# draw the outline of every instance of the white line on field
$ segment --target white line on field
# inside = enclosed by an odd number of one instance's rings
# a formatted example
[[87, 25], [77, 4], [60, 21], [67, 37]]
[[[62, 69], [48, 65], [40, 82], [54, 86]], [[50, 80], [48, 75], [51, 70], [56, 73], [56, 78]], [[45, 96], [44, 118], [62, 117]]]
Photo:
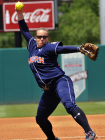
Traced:
[[[45, 140], [45, 138], [25, 138], [23, 139], [7, 139], [10, 140]], [[73, 137], [60, 137], [58, 138], [65, 139], [73, 139], [84, 138], [86, 136], [75, 136]], [[105, 138], [105, 136], [97, 136], [97, 138]]]

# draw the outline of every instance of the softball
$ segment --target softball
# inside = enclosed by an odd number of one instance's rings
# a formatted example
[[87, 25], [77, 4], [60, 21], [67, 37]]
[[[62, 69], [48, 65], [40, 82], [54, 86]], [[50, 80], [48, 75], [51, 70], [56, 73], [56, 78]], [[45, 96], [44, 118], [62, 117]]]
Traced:
[[24, 6], [23, 3], [18, 1], [15, 5], [15, 8], [18, 10], [22, 10]]

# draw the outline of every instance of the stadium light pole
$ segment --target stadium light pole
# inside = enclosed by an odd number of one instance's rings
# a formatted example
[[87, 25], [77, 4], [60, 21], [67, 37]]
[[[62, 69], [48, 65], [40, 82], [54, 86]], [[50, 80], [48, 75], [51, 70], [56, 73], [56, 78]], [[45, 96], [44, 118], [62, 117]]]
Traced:
[[99, 4], [100, 18], [100, 44], [105, 44], [105, 0], [99, 0]]

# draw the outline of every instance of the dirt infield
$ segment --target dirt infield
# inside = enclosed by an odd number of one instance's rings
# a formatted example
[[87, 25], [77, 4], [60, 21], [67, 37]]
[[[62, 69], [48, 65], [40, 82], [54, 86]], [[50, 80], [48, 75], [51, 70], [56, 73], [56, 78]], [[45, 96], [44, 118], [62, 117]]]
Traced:
[[[36, 125], [35, 118], [33, 117], [27, 117], [23, 118], [23, 117], [21, 118], [1, 118], [0, 121], [0, 140], [46, 140], [46, 138], [45, 136], [37, 124]], [[85, 137], [83, 129], [75, 122], [71, 116], [52, 116], [48, 119], [52, 122], [54, 133], [55, 131], [56, 136], [57, 136], [62, 140], [77, 140], [77, 139], [81, 140], [85, 140]], [[98, 139], [99, 140], [105, 140], [105, 115], [87, 115], [88, 120], [93, 130], [97, 133]]]

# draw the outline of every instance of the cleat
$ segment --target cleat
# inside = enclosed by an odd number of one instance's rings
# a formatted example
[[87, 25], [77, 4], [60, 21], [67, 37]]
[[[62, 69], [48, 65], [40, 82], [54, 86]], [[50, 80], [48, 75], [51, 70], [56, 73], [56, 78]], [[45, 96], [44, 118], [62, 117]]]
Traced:
[[85, 132], [86, 138], [85, 140], [95, 140], [96, 139], [96, 135], [95, 132], [91, 131], [90, 131], [86, 133]]

